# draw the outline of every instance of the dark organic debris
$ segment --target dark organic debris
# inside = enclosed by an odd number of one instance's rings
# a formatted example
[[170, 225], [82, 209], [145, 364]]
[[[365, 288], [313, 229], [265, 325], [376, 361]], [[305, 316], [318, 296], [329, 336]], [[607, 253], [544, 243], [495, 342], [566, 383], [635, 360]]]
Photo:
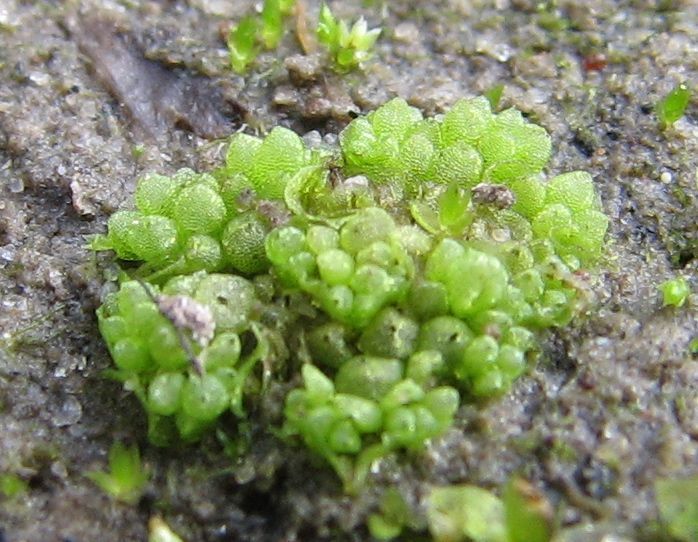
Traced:
[[511, 207], [516, 202], [516, 198], [513, 192], [505, 185], [481, 183], [472, 188], [472, 194], [473, 200], [477, 203], [491, 205], [498, 209], [506, 209]]
[[76, 24], [69, 24], [69, 30], [83, 52], [90, 60], [96, 75], [102, 83], [127, 110], [131, 117], [149, 138], [162, 141], [175, 128], [183, 128], [203, 137], [213, 139], [225, 136], [234, 130], [245, 110], [240, 104], [224, 99], [222, 93], [207, 78], [169, 70], [157, 62], [144, 58], [131, 36], [120, 30], [113, 21], [90, 17]]

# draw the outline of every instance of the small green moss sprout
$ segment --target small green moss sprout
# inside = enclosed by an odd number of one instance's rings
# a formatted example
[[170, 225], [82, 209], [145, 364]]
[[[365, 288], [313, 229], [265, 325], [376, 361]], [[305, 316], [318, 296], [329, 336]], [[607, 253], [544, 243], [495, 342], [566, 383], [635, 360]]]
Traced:
[[659, 285], [659, 289], [662, 294], [664, 306], [682, 307], [687, 300], [691, 292], [688, 282], [684, 277], [678, 277], [666, 281]]
[[661, 125], [664, 127], [670, 126], [677, 121], [683, 116], [691, 98], [691, 92], [686, 84], [682, 83], [676, 87], [657, 103], [656, 108], [656, 113]]
[[28, 488], [28, 484], [23, 479], [16, 475], [11, 473], [0, 474], [0, 494], [4, 495], [7, 498], [12, 498], [20, 495], [26, 492]]
[[554, 518], [554, 512], [552, 506], [542, 493], [522, 478], [514, 476], [510, 479], [505, 487], [502, 499], [504, 506], [506, 528], [509, 542], [549, 542], [553, 536]]
[[258, 53], [257, 36], [259, 29], [259, 24], [257, 19], [252, 16], [246, 16], [235, 26], [231, 28], [227, 40], [230, 61], [232, 69], [237, 73], [242, 74], [246, 72], [248, 67], [256, 57]]
[[487, 490], [471, 485], [434, 486], [427, 500], [427, 518], [429, 530], [435, 542], [550, 542], [553, 535], [553, 510], [548, 500], [537, 490], [522, 478], [512, 477], [506, 485], [502, 499]]
[[115, 442], [109, 449], [109, 472], [95, 471], [88, 472], [86, 476], [96, 484], [106, 493], [117, 500], [129, 504], [134, 504], [138, 502], [149, 480], [149, 475], [141, 463], [139, 450], [137, 445], [128, 447], [119, 442]]
[[390, 487], [385, 491], [380, 500], [379, 508], [379, 512], [370, 515], [367, 524], [372, 537], [378, 540], [392, 540], [401, 534], [404, 529], [410, 529], [414, 531], [422, 531], [425, 527], [420, 519], [413, 513], [403, 497], [396, 488]]
[[504, 507], [500, 499], [490, 492], [479, 487], [468, 485], [454, 485], [433, 488], [428, 498], [427, 505], [427, 515], [429, 530], [435, 542], [457, 542], [469, 540], [476, 542], [507, 542], [507, 536], [504, 515]]
[[262, 47], [268, 50], [276, 49], [283, 36], [284, 30], [284, 20], [291, 12], [296, 0], [264, 0], [260, 16], [249, 15], [242, 18], [237, 25], [232, 27], [228, 35], [227, 42], [231, 67], [238, 74], [245, 74], [249, 66], [254, 61]]
[[[237, 74], [245, 74], [258, 55], [262, 48], [269, 50], [275, 49], [283, 38], [285, 18], [292, 12], [296, 0], [264, 0], [260, 15], [247, 15], [230, 29], [227, 39], [231, 67]], [[318, 40], [327, 50], [333, 69], [341, 74], [358, 68], [373, 55], [372, 50], [381, 32], [381, 28], [369, 29], [365, 20], [362, 16], [350, 27], [345, 21], [336, 19], [327, 5], [323, 3], [317, 25], [316, 32]]]
[[493, 86], [483, 93], [488, 100], [492, 109], [495, 110], [498, 108], [504, 89], [504, 84], [498, 84]]
[[372, 49], [381, 33], [381, 28], [369, 29], [365, 20], [362, 16], [350, 27], [345, 21], [336, 19], [327, 4], [322, 4], [317, 29], [318, 40], [327, 50], [333, 62], [334, 68], [340, 72], [347, 72], [359, 67], [372, 56]]

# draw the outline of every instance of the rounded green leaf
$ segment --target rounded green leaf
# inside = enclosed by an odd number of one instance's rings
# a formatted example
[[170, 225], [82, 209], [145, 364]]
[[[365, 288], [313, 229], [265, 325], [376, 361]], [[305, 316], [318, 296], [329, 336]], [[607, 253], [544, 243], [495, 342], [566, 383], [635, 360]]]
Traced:
[[356, 356], [345, 363], [340, 367], [335, 378], [336, 390], [341, 393], [349, 394], [374, 400], [378, 400], [382, 397], [398, 382], [402, 379], [403, 371], [403, 365], [399, 360], [366, 356]]
[[181, 394], [185, 381], [185, 377], [180, 373], [161, 373], [152, 380], [148, 388], [148, 395], [147, 404], [148, 410], [157, 414], [166, 416], [174, 414], [180, 408], [181, 398]]

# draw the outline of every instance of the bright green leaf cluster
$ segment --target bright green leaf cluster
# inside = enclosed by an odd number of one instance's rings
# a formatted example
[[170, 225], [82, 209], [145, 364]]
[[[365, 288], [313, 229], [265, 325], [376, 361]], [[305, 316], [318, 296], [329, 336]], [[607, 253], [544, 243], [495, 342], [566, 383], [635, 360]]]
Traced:
[[99, 310], [100, 327], [123, 380], [139, 394], [149, 414], [154, 441], [165, 427], [172, 427], [187, 440], [196, 438], [228, 410], [241, 417], [243, 386], [252, 402], [264, 389], [244, 384], [258, 360], [270, 361], [272, 342], [280, 353], [268, 378], [284, 379], [302, 367], [302, 386], [288, 394], [284, 410], [286, 434], [298, 436], [310, 449], [331, 463], [349, 490], [358, 488], [374, 461], [396, 450], [420, 450], [429, 440], [443, 433], [452, 423], [460, 401], [492, 397], [506, 392], [535, 356], [537, 331], [571, 322], [587, 298], [576, 272], [600, 258], [607, 222], [589, 174], [570, 172], [544, 182], [542, 172], [550, 153], [551, 141], [545, 130], [526, 121], [516, 109], [493, 114], [486, 97], [460, 101], [441, 117], [427, 119], [401, 99], [394, 99], [367, 116], [355, 119], [340, 135], [340, 149], [309, 149], [294, 132], [276, 127], [264, 140], [239, 133], [232, 137], [224, 166], [209, 175], [183, 170], [171, 177], [152, 175], [140, 180], [135, 196], [137, 210], [116, 212], [109, 221], [109, 233], [92, 246], [113, 249], [121, 259], [145, 261], [135, 273], [149, 283], [125, 280]]
[[361, 17], [350, 29], [345, 21], [336, 19], [327, 5], [323, 4], [321, 8], [317, 30], [318, 39], [327, 49], [333, 61], [336, 70], [340, 72], [347, 72], [359, 67], [372, 56], [372, 49], [381, 32], [380, 28], [368, 30], [367, 22]]
[[[262, 47], [268, 50], [276, 48], [283, 37], [284, 25], [284, 18], [291, 13], [296, 0], [264, 0], [260, 16], [249, 15], [243, 18], [229, 32], [227, 39], [231, 67], [236, 73], [244, 74], [255, 59]], [[320, 12], [316, 33], [319, 41], [327, 50], [334, 69], [339, 72], [347, 72], [359, 67], [372, 56], [372, 50], [381, 32], [380, 28], [369, 30], [362, 16], [350, 29], [345, 21], [336, 19], [327, 5], [323, 5]]]
[[221, 194], [229, 208], [235, 208], [237, 198], [245, 190], [252, 190], [262, 199], [282, 199], [289, 178], [303, 168], [319, 164], [321, 160], [321, 152], [308, 150], [300, 137], [290, 130], [276, 126], [263, 140], [258, 138], [241, 133], [233, 136], [227, 153], [225, 172], [225, 176], [221, 184]]
[[300, 434], [308, 447], [329, 461], [335, 468], [349, 491], [357, 489], [362, 476], [361, 465], [367, 465], [395, 448], [420, 449], [424, 442], [440, 434], [451, 425], [459, 403], [459, 393], [451, 387], [443, 386], [426, 391], [412, 379], [403, 376], [404, 368], [399, 360], [366, 356], [356, 356], [346, 361], [339, 370], [334, 383], [314, 366], [307, 364], [302, 368], [304, 388], [293, 390], [287, 397], [285, 411], [287, 426], [292, 432]]
[[276, 48], [283, 37], [284, 19], [292, 10], [296, 0], [265, 0], [262, 9], [261, 16], [246, 16], [236, 26], [232, 27], [228, 35], [227, 42], [232, 70], [243, 75], [259, 53], [260, 44], [269, 50]]
[[[157, 444], [169, 443], [177, 432], [184, 440], [196, 440], [223, 413], [228, 410], [242, 416], [242, 396], [247, 377], [264, 353], [266, 340], [252, 318], [258, 304], [255, 289], [248, 280], [234, 275], [200, 273], [177, 276], [166, 283], [162, 289], [136, 281], [124, 281], [117, 292], [109, 295], [97, 313], [101, 332], [118, 369], [115, 375], [137, 393], [148, 413], [150, 440]], [[251, 334], [259, 346], [250, 354], [241, 357], [243, 340]]]
[[412, 270], [412, 262], [399, 238], [399, 233], [393, 219], [386, 211], [376, 208], [365, 208], [355, 213], [337, 230], [323, 225], [312, 225], [305, 231], [292, 226], [277, 229], [268, 236], [266, 242], [267, 254], [285, 285], [299, 288], [308, 293], [336, 321], [361, 327], [366, 326], [381, 308], [396, 301], [405, 295]]
[[[226, 166], [214, 176], [183, 168], [170, 177], [155, 174], [147, 175], [139, 181], [135, 195], [136, 210], [118, 211], [109, 218], [107, 236], [93, 243], [93, 248], [114, 250], [119, 258], [145, 262], [140, 275], [158, 283], [171, 276], [199, 271], [213, 272], [229, 266], [244, 274], [255, 274], [269, 267], [264, 252], [264, 240], [274, 219], [273, 213], [261, 211], [254, 206], [255, 201], [282, 199], [289, 176], [300, 169], [320, 161], [321, 153], [307, 150], [299, 137], [288, 129], [277, 127], [264, 140], [244, 134], [232, 136]], [[265, 206], [266, 211], [273, 211], [273, 207]]]
[[[375, 182], [396, 185], [414, 195], [438, 191], [440, 185], [454, 184], [464, 189], [472, 189], [482, 183], [511, 191], [513, 210], [531, 224], [524, 225], [535, 237], [545, 239], [554, 245], [555, 251], [574, 267], [598, 258], [609, 221], [603, 213], [590, 176], [582, 171], [560, 175], [544, 185], [538, 177], [550, 157], [551, 139], [542, 127], [527, 123], [519, 111], [510, 109], [494, 115], [487, 98], [481, 97], [459, 102], [439, 120], [423, 118], [420, 112], [400, 99], [394, 99], [366, 117], [356, 119], [339, 135], [348, 174], [367, 176]], [[457, 215], [467, 215], [467, 209], [457, 209]]]
[[425, 183], [448, 184], [452, 182], [470, 188], [481, 182], [506, 183], [539, 173], [548, 161], [551, 147], [550, 138], [543, 128], [526, 122], [519, 111], [511, 109], [493, 115], [488, 99], [482, 97], [470, 100], [461, 100], [440, 120], [423, 118], [421, 113], [401, 99], [394, 99], [365, 118], [355, 119], [342, 134], [341, 143], [349, 173], [367, 175], [378, 183], [405, 179], [415, 191]]
[[138, 446], [127, 447], [116, 441], [109, 450], [109, 472], [95, 471], [90, 472], [85, 475], [112, 497], [128, 504], [135, 504], [140, 498], [149, 480], [148, 472], [142, 467]]

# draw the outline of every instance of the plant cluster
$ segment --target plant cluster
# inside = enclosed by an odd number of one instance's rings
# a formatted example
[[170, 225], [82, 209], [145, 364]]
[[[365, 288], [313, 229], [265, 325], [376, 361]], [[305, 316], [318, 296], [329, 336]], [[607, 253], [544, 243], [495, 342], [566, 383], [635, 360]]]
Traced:
[[90, 471], [85, 475], [101, 488], [106, 493], [117, 500], [133, 505], [140, 499], [149, 480], [149, 474], [144, 468], [141, 462], [139, 450], [136, 445], [128, 447], [119, 442], [115, 442], [111, 447], [108, 454], [109, 466], [109, 472], [97, 471]]
[[317, 29], [318, 40], [327, 50], [333, 62], [335, 69], [340, 72], [346, 72], [357, 68], [372, 56], [372, 49], [382, 30], [378, 28], [369, 30], [366, 22], [362, 17], [354, 23], [351, 30], [345, 21], [336, 19], [327, 5], [323, 4], [320, 13]]
[[[236, 73], [244, 74], [257, 56], [262, 47], [268, 50], [276, 49], [283, 36], [284, 28], [284, 20], [292, 11], [296, 0], [265, 0], [260, 15], [243, 17], [237, 25], [230, 29], [227, 39], [231, 67]], [[334, 70], [338, 72], [347, 72], [358, 68], [372, 56], [372, 50], [381, 32], [381, 28], [369, 29], [363, 17], [359, 18], [350, 28], [346, 21], [337, 19], [326, 4], [322, 5], [315, 33], [319, 42], [326, 50]]]
[[296, 436], [332, 465], [350, 491], [358, 488], [374, 461], [396, 450], [419, 450], [452, 425], [459, 403], [504, 394], [535, 357], [537, 331], [567, 324], [583, 308], [586, 296], [577, 272], [593, 265], [600, 257], [607, 223], [588, 173], [570, 172], [545, 181], [541, 175], [552, 146], [545, 130], [526, 121], [516, 109], [493, 114], [486, 97], [460, 101], [441, 117], [427, 118], [397, 98], [365, 117], [356, 118], [340, 135], [340, 148], [308, 148], [296, 134], [277, 127], [264, 140], [239, 133], [232, 136], [225, 165], [208, 175], [183, 170], [171, 177], [146, 175], [135, 192], [136, 210], [115, 212], [108, 223], [108, 234], [94, 241], [93, 248], [114, 250], [120, 259], [143, 261], [98, 310], [100, 328], [118, 368], [116, 374], [138, 393], [149, 416], [152, 441], [164, 443], [176, 432], [189, 441], [197, 438], [227, 410], [244, 420], [243, 404], [257, 401], [269, 377], [297, 387], [285, 397], [285, 436]]
[[276, 49], [283, 36], [284, 28], [284, 18], [290, 14], [295, 4], [295, 0], [264, 0], [260, 16], [246, 16], [228, 32], [227, 42], [232, 70], [238, 73], [245, 73], [248, 67], [255, 59], [261, 46], [268, 50]]

